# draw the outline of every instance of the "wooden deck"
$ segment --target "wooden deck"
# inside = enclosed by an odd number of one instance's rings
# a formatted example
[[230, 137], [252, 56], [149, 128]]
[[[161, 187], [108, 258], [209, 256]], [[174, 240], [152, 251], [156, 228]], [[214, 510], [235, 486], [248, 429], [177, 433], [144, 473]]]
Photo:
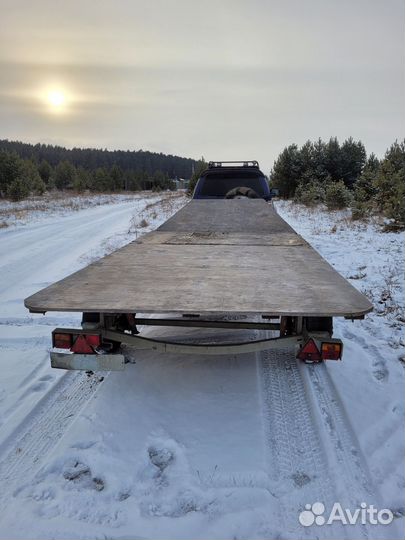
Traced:
[[203, 314], [207, 315], [234, 314], [257, 315], [359, 316], [372, 310], [372, 304], [339, 274], [277, 214], [271, 205], [262, 200], [242, 199], [238, 200], [193, 200], [157, 230], [31, 296], [25, 300], [26, 307], [35, 312], [55, 311], [102, 312]]

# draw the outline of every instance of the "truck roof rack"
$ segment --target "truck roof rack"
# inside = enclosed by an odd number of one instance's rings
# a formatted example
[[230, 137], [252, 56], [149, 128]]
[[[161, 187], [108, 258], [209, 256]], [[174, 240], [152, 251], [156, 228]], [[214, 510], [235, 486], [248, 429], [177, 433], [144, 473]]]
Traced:
[[258, 161], [254, 160], [248, 160], [246, 161], [210, 161], [208, 165], [208, 169], [221, 167], [223, 166], [238, 167], [250, 167], [259, 168], [259, 166]]

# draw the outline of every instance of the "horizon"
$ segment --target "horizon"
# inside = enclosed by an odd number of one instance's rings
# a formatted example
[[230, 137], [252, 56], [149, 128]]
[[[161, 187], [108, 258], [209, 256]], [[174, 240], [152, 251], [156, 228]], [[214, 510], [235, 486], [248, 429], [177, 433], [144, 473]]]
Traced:
[[47, 144], [65, 147], [134, 151], [140, 150], [206, 160], [257, 159], [266, 175], [283, 148], [294, 143], [301, 147], [307, 140], [337, 138], [341, 142], [351, 136], [365, 145], [367, 152], [381, 158], [394, 141], [403, 139], [405, 119], [405, 69], [403, 45], [404, 7], [400, 0], [382, 3], [377, 0], [328, 4], [319, 0], [281, 2], [256, 0], [247, 7], [243, 2], [227, 0], [218, 5], [211, 0], [202, 6], [179, 0], [169, 6], [160, 0], [151, 5], [144, 0], [101, 0], [96, 7], [74, 0], [55, 9], [51, 0], [41, 0], [34, 5], [26, 0], [7, 6], [1, 21], [0, 54], [0, 138], [35, 144]]

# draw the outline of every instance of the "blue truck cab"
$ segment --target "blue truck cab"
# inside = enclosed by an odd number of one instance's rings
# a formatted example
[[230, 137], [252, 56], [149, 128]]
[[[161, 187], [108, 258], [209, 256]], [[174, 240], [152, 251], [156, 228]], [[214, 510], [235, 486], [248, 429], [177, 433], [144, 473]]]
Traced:
[[208, 168], [203, 171], [197, 182], [193, 195], [193, 199], [215, 199], [252, 198], [261, 198], [267, 201], [271, 200], [274, 194], [269, 188], [267, 179], [260, 169], [257, 161], [226, 161], [224, 162], [209, 162]]

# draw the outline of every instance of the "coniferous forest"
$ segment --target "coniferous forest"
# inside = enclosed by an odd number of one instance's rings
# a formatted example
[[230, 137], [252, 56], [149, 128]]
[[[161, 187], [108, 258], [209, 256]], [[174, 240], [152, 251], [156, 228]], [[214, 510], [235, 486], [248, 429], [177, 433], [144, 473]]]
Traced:
[[403, 229], [405, 225], [405, 141], [395, 142], [388, 148], [383, 158], [379, 159], [373, 154], [368, 155], [362, 142], [349, 138], [341, 144], [335, 137], [326, 142], [319, 139], [314, 142], [308, 141], [300, 148], [295, 143], [285, 148], [277, 158], [270, 174], [271, 186], [278, 189], [282, 197], [292, 199], [307, 206], [314, 206], [318, 204], [324, 204], [331, 210], [350, 207], [353, 219], [361, 219], [374, 214], [379, 214], [389, 220], [393, 229]]
[[16, 200], [24, 198], [30, 194], [41, 194], [52, 189], [69, 189], [79, 192], [87, 190], [98, 192], [173, 189], [173, 179], [178, 178], [190, 179], [196, 161], [192, 159], [140, 150], [136, 151], [113, 151], [98, 149], [83, 149], [79, 148], [67, 149], [63, 147], [43, 144], [30, 144], [16, 141], [0, 140], [0, 195]]
[[[350, 207], [353, 219], [361, 219], [372, 214], [380, 214], [392, 222], [394, 227], [401, 229], [405, 227], [405, 141], [394, 142], [380, 160], [373, 154], [368, 155], [362, 142], [348, 138], [342, 144], [334, 136], [328, 140], [308, 141], [300, 147], [294, 143], [285, 148], [276, 159], [270, 174], [271, 188], [277, 188], [281, 197], [292, 198], [297, 202], [310, 206], [323, 203], [331, 210]], [[175, 189], [175, 178], [190, 179], [190, 191], [207, 164], [203, 158], [198, 161], [192, 159], [140, 150], [136, 151], [67, 148], [42, 144], [34, 145], [16, 141], [0, 140], [0, 195], [17, 201], [32, 194], [38, 195], [51, 190], [65, 190], [103, 192]]]

